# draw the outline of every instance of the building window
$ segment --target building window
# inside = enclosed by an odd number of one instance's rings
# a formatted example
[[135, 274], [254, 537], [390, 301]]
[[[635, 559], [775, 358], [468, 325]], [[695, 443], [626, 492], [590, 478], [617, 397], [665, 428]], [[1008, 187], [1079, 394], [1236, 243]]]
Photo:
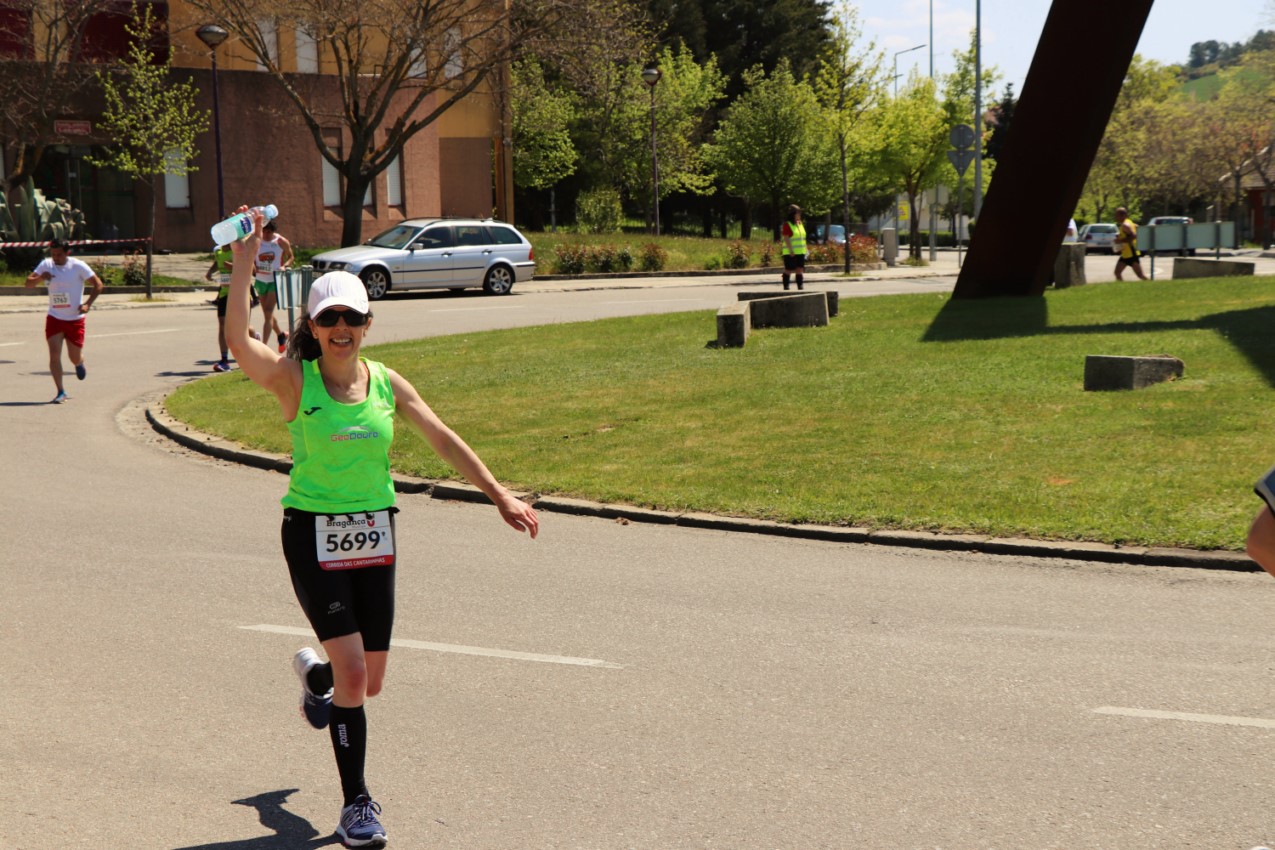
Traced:
[[[270, 62], [277, 68], [279, 64], [279, 55], [277, 22], [272, 19], [262, 19], [256, 22]], [[259, 58], [257, 64], [257, 70], [266, 70], [266, 65]]]
[[296, 29], [296, 63], [298, 73], [304, 73], [315, 74], [319, 72], [319, 60], [317, 39], [305, 25], [299, 25]]
[[401, 154], [395, 156], [385, 171], [387, 184], [386, 201], [388, 206], [403, 206], [402, 172], [401, 165]]
[[454, 27], [446, 32], [444, 39], [444, 53], [445, 57], [444, 70], [445, 78], [450, 80], [461, 75], [464, 71], [464, 67], [460, 49], [462, 40], [460, 30]]
[[[102, 3], [101, 10], [90, 15], [85, 25], [81, 39], [81, 55], [84, 61], [109, 63], [127, 58], [132, 39], [125, 28], [132, 24], [132, 5], [124, 2]], [[149, 46], [154, 56], [154, 64], [159, 65], [167, 62], [169, 54], [168, 27], [168, 4], [164, 2], [152, 2], [150, 6], [154, 28]]]
[[164, 157], [166, 170], [164, 177], [165, 204], [167, 209], [187, 209], [191, 208], [189, 179], [187, 171], [187, 162], [181, 150], [173, 149], [166, 152]]
[[[321, 157], [323, 194], [323, 202], [325, 207], [339, 207], [341, 203], [341, 181], [339, 171], [325, 158]], [[324, 142], [334, 153], [339, 159], [341, 155], [340, 136], [339, 131], [328, 130], [323, 132]]]
[[33, 59], [34, 51], [31, 24], [31, 11], [22, 9], [0, 8], [0, 59]]
[[422, 48], [412, 61], [407, 75], [409, 79], [423, 79], [427, 77], [429, 68], [426, 49]]

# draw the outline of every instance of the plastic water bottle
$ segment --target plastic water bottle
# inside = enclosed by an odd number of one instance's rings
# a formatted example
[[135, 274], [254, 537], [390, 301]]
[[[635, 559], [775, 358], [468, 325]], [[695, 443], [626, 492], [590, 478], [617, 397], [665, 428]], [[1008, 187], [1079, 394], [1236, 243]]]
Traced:
[[245, 238], [252, 233], [254, 225], [250, 212], [259, 212], [263, 214], [267, 222], [277, 217], [278, 211], [274, 205], [266, 205], [252, 208], [249, 212], [239, 213], [211, 227], [211, 235], [215, 245], [220, 246], [227, 245]]

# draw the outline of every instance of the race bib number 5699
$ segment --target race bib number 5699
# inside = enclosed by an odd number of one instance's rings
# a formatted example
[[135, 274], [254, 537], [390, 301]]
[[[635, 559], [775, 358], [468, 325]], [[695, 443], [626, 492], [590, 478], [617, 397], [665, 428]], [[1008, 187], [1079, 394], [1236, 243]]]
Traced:
[[394, 564], [394, 543], [389, 510], [330, 516], [320, 515], [316, 517], [316, 546], [320, 567], [325, 570], [341, 570]]

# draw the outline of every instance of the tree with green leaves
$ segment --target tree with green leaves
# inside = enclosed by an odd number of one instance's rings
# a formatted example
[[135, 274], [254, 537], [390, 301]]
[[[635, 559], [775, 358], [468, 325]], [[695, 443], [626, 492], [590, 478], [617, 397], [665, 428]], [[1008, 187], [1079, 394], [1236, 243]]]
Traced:
[[171, 56], [157, 57], [153, 46], [156, 27], [150, 3], [134, 4], [132, 21], [125, 27], [130, 40], [127, 58], [97, 75], [105, 103], [99, 126], [113, 141], [101, 157], [88, 157], [95, 166], [113, 168], [148, 186], [146, 286], [148, 298], [152, 297], [152, 237], [154, 233], [156, 178], [165, 175], [184, 175], [196, 170], [192, 162], [198, 155], [194, 140], [209, 129], [209, 113], [197, 107], [198, 93], [191, 81], [176, 82], [171, 79]]
[[730, 193], [744, 199], [747, 204], [764, 204], [771, 230], [777, 239], [783, 209], [792, 202], [802, 207], [809, 219], [826, 212], [837, 202], [839, 193], [836, 179], [837, 157], [826, 117], [810, 84], [795, 78], [787, 62], [782, 61], [771, 75], [758, 65], [745, 74], [746, 90], [729, 108], [712, 141], [705, 149], [705, 159]]
[[[837, 155], [841, 180], [842, 220], [846, 235], [850, 233], [851, 183], [859, 180], [870, 168], [870, 143], [865, 134], [868, 114], [878, 103], [883, 91], [883, 54], [872, 41], [860, 49], [858, 42], [862, 35], [856, 8], [847, 2], [841, 5], [834, 17], [830, 44], [822, 59], [815, 81], [815, 92], [828, 117], [828, 121]], [[847, 249], [844, 253], [844, 271], [850, 271], [850, 253]]]
[[832, 32], [829, 0], [774, 0], [760, 4], [755, 0], [645, 0], [647, 16], [656, 26], [656, 39], [662, 47], [687, 46], [699, 62], [714, 56], [725, 78], [727, 99], [734, 101], [747, 87], [744, 74], [759, 64], [767, 74], [776, 70], [781, 61], [786, 61], [796, 78], [813, 77]]
[[703, 63], [697, 62], [687, 48], [681, 47], [675, 51], [667, 48], [660, 51], [654, 63], [661, 75], [653, 90], [642, 80], [638, 66], [631, 67], [626, 88], [628, 95], [620, 112], [618, 130], [606, 144], [613, 149], [610, 159], [616, 165], [615, 182], [652, 217], [650, 186], [652, 173], [651, 106], [654, 93], [655, 144], [658, 167], [660, 200], [675, 193], [704, 194], [712, 190], [712, 175], [706, 171], [702, 158], [703, 145], [709, 125], [708, 114], [723, 93], [724, 81], [712, 57]]
[[562, 87], [551, 87], [547, 81], [541, 63], [532, 56], [513, 64], [511, 75], [514, 181], [518, 187], [533, 189], [547, 189], [575, 172], [578, 155], [570, 134], [570, 126], [576, 115], [577, 99], [571, 91]]
[[1079, 216], [1091, 222], [1109, 220], [1109, 213], [1119, 206], [1126, 207], [1131, 218], [1138, 220], [1141, 216], [1141, 203], [1149, 185], [1148, 147], [1149, 143], [1147, 115], [1160, 103], [1173, 99], [1179, 89], [1172, 70], [1152, 60], [1145, 60], [1135, 54], [1087, 179], [1078, 207]]
[[895, 180], [896, 188], [908, 195], [910, 226], [909, 252], [912, 259], [920, 261], [921, 251], [917, 199], [921, 192], [936, 185], [944, 166], [950, 167], [946, 156], [950, 130], [948, 113], [936, 99], [934, 81], [914, 76], [900, 96], [888, 102], [881, 111], [877, 132], [883, 171]]

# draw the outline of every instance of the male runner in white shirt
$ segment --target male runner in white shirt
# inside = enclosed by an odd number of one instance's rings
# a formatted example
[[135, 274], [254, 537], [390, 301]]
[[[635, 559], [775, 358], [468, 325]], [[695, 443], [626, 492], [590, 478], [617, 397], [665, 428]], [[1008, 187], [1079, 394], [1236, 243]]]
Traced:
[[[103, 283], [87, 264], [69, 256], [69, 244], [64, 240], [55, 240], [50, 243], [50, 257], [41, 261], [24, 282], [28, 288], [42, 283], [47, 287], [49, 302], [45, 331], [49, 352], [50, 372], [58, 392], [52, 403], [61, 403], [68, 398], [63, 385], [62, 348], [65, 341], [69, 357], [79, 380], [84, 380], [86, 376], [83, 354], [86, 315], [103, 289]], [[84, 302], [84, 287], [87, 282], [93, 287], [88, 302]]]

